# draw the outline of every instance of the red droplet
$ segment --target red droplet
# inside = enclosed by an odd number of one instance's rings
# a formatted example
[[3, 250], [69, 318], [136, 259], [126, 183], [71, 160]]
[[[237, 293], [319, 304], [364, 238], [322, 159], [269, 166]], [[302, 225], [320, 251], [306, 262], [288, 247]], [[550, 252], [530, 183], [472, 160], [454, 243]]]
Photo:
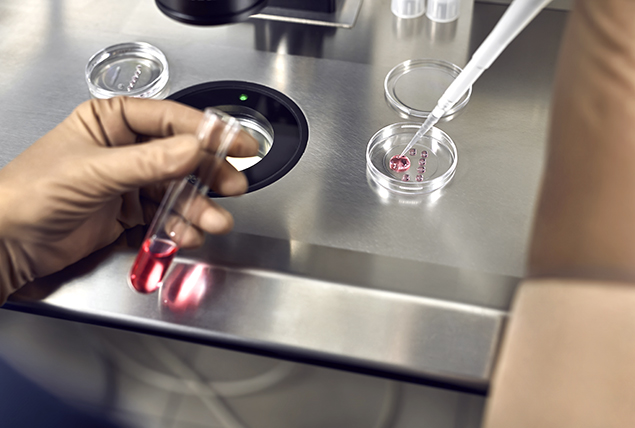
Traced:
[[390, 160], [390, 169], [391, 169], [397, 172], [402, 172], [408, 170], [410, 166], [410, 160], [405, 156], [394, 155]]

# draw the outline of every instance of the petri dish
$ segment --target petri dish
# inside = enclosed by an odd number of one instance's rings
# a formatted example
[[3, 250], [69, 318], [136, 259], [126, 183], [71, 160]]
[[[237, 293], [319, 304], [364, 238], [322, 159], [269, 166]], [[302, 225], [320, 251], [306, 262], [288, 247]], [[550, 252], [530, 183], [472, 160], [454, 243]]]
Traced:
[[163, 98], [169, 77], [168, 63], [164, 54], [157, 48], [145, 42], [133, 42], [114, 45], [101, 50], [90, 58], [85, 69], [85, 77], [91, 95], [95, 98], [111, 98], [117, 96], [127, 96], [141, 98]]
[[[393, 68], [387, 75], [384, 81], [385, 96], [389, 104], [401, 117], [408, 119], [427, 118], [436, 105], [439, 99], [448, 87], [460, 73], [462, 69], [454, 64], [443, 60], [431, 59], [414, 59], [402, 62]], [[473, 89], [470, 87], [451, 109], [443, 116], [446, 120], [451, 118], [467, 105]]]
[[410, 152], [406, 154], [410, 164], [409, 169], [402, 171], [392, 170], [390, 164], [393, 156], [399, 155], [410, 141], [420, 127], [419, 123], [404, 122], [390, 125], [383, 128], [373, 135], [368, 144], [366, 152], [367, 172], [368, 177], [376, 184], [390, 191], [406, 195], [413, 195], [429, 193], [442, 188], [450, 182], [454, 175], [458, 161], [458, 153], [455, 144], [447, 134], [438, 128], [434, 127], [414, 145]]

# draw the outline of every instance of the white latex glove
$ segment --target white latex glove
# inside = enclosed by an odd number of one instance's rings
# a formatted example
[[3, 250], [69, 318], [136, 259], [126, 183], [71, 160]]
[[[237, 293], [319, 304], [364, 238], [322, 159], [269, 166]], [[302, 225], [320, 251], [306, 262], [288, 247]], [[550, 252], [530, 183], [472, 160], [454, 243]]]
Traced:
[[[108, 100], [91, 100], [80, 105], [68, 118], [22, 153], [0, 171], [0, 306], [10, 294], [33, 279], [58, 271], [116, 240], [126, 228], [149, 222], [155, 212], [167, 182], [190, 174], [197, 165], [198, 142], [194, 135], [203, 116], [202, 112], [174, 102], [125, 98], [116, 98]], [[190, 236], [183, 246], [194, 246], [202, 242], [202, 232], [223, 233], [232, 229], [233, 219], [228, 212], [206, 199], [207, 208], [193, 222], [201, 231], [200, 236]], [[225, 195], [237, 195], [247, 191], [247, 179], [226, 162], [221, 168], [215, 191]], [[244, 131], [232, 146], [228, 156], [253, 156], [257, 154], [257, 142]]]

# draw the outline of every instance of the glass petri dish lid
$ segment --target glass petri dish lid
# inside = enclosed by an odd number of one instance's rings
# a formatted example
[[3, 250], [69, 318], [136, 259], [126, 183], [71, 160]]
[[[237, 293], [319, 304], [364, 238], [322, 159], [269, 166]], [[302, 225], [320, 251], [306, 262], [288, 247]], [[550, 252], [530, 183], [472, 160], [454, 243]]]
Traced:
[[406, 122], [392, 124], [381, 129], [370, 139], [366, 151], [367, 175], [376, 184], [392, 192], [407, 195], [415, 195], [429, 193], [442, 188], [450, 182], [454, 175], [458, 161], [458, 153], [455, 145], [451, 138], [443, 131], [434, 127], [424, 136], [417, 141], [411, 150], [405, 156], [410, 164], [407, 169], [400, 168], [396, 169], [391, 168], [391, 160], [394, 156], [398, 156], [407, 145], [420, 127], [420, 124]]
[[150, 44], [143, 42], [134, 42], [114, 45], [99, 51], [90, 58], [85, 69], [85, 77], [91, 95], [96, 98], [111, 98], [117, 96], [127, 96], [141, 98], [163, 98], [169, 77], [168, 63], [164, 54], [157, 48]]
[[[402, 62], [393, 68], [387, 75], [384, 81], [385, 96], [390, 106], [402, 117], [408, 119], [425, 119], [435, 107], [439, 99], [448, 87], [460, 73], [462, 69], [454, 64], [446, 61], [434, 59], [414, 59]], [[471, 86], [466, 92], [448, 112], [442, 118], [449, 119], [466, 106], [470, 98], [472, 90]]]

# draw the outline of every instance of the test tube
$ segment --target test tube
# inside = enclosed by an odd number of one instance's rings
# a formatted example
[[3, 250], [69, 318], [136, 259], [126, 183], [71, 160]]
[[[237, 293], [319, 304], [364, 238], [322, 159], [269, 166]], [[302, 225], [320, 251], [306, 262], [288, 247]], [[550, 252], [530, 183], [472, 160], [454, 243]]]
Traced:
[[212, 187], [217, 177], [220, 165], [224, 162], [226, 154], [241, 129], [239, 122], [231, 116], [213, 108], [207, 108], [197, 131], [200, 159], [194, 175], [171, 182], [155, 215], [131, 269], [128, 279], [131, 286], [137, 291], [143, 293], [151, 293], [159, 288], [164, 277], [185, 236], [194, 232], [190, 220], [196, 215], [197, 207], [196, 198], [206, 198], [208, 190]]

